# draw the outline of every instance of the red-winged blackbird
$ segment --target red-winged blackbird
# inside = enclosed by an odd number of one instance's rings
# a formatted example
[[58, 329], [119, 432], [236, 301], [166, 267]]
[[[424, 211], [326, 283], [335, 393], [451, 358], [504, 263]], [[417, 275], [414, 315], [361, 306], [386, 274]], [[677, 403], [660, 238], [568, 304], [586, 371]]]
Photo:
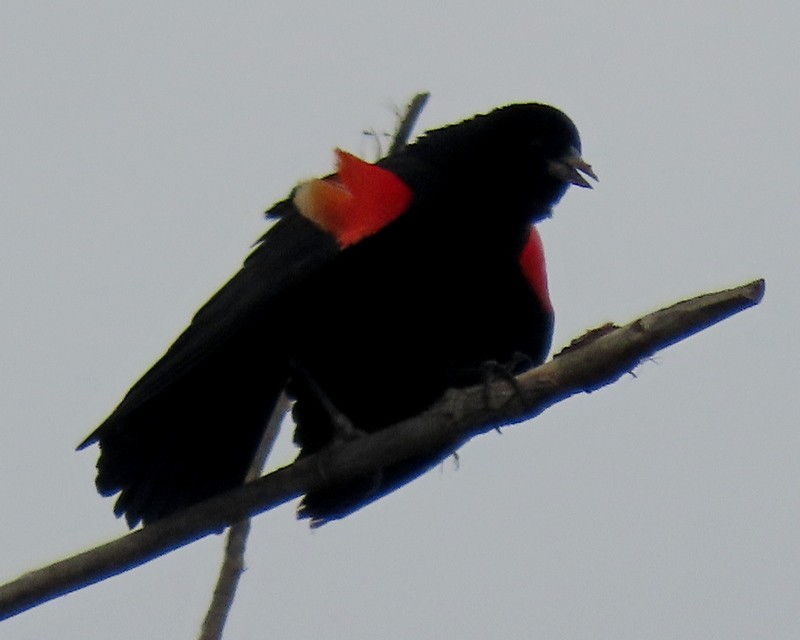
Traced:
[[[480, 382], [485, 362], [543, 361], [550, 347], [553, 319], [540, 240], [532, 224], [547, 217], [570, 183], [589, 187], [579, 172], [596, 177], [581, 158], [579, 134], [571, 121], [557, 109], [542, 104], [516, 104], [428, 133], [403, 151], [372, 165], [338, 150], [338, 173], [303, 184], [267, 213], [278, 221], [259, 241], [240, 271], [197, 312], [188, 328], [79, 448], [98, 442], [101, 448], [96, 485], [103, 496], [121, 492], [114, 509], [132, 526], [153, 521], [241, 483], [277, 399], [286, 386], [294, 398], [295, 438], [303, 456], [321, 450], [336, 437], [331, 404], [358, 429], [372, 433], [423, 411], [449, 387]], [[298, 514], [317, 524], [344, 516], [435, 465], [445, 452], [428, 452], [380, 474], [305, 497]]]

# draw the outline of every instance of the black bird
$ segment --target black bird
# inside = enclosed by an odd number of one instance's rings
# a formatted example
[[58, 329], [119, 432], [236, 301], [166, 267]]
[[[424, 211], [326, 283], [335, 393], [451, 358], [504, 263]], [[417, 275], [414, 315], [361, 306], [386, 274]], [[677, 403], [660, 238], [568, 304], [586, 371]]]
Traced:
[[[448, 388], [480, 382], [486, 362], [539, 364], [550, 349], [553, 321], [541, 243], [533, 224], [549, 216], [570, 183], [590, 187], [581, 173], [597, 178], [580, 155], [579, 132], [563, 112], [543, 104], [513, 104], [428, 133], [401, 152], [371, 165], [337, 149], [337, 174], [303, 184], [266, 214], [277, 222], [262, 236], [238, 273], [198, 311], [187, 328], [154, 366], [133, 386], [113, 413], [78, 447], [100, 443], [96, 486], [103, 496], [121, 492], [114, 508], [117, 516], [125, 515], [129, 526], [151, 522], [241, 483], [276, 401], [286, 387], [294, 399], [295, 441], [305, 456], [325, 448], [338, 436], [331, 405], [356, 428], [370, 433], [422, 412]], [[445, 452], [428, 452], [379, 474], [304, 497], [298, 513], [316, 525], [347, 515], [430, 468]]]

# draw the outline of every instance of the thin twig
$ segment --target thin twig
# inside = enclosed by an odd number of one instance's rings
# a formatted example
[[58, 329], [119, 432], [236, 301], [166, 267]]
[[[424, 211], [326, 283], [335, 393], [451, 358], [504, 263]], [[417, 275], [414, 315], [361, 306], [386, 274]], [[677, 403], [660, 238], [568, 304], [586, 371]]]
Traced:
[[[222, 638], [223, 631], [234, 600], [240, 577], [245, 567], [244, 557], [250, 529], [250, 519], [248, 518], [234, 524], [229, 528], [223, 561], [210, 605], [204, 620], [198, 640], [218, 640]], [[289, 398], [282, 392], [275, 406], [258, 449], [254, 457], [246, 477], [247, 482], [254, 480], [260, 476], [279, 433], [281, 423], [289, 407]]]
[[426, 412], [394, 426], [307, 457], [244, 486], [208, 500], [106, 544], [26, 574], [0, 588], [0, 619], [5, 619], [47, 601], [125, 571], [253, 515], [287, 502], [309, 491], [319, 491], [430, 451], [454, 450], [474, 435], [492, 430], [497, 425], [519, 423], [573, 394], [595, 390], [618, 379], [660, 350], [760, 302], [765, 290], [763, 279], [736, 288], [689, 299], [643, 317], [627, 325], [593, 336], [543, 365], [517, 377], [518, 389], [511, 390], [506, 380], [491, 384], [488, 406], [483, 385], [448, 392]]
[[429, 92], [424, 92], [415, 95], [410, 101], [407, 106], [405, 112], [399, 120], [397, 128], [387, 155], [391, 156], [401, 152], [408, 145], [410, 136], [416, 123], [430, 96]]

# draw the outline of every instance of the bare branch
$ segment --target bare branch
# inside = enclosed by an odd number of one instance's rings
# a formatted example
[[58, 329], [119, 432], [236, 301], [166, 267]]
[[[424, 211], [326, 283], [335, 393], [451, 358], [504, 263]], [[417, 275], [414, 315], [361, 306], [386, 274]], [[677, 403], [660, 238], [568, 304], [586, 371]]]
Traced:
[[[251, 526], [249, 517], [229, 527], [224, 557], [220, 572], [206, 616], [203, 622], [199, 640], [218, 640], [222, 638], [223, 630], [233, 603], [240, 578], [245, 568], [244, 555]], [[282, 393], [275, 406], [258, 449], [254, 457], [246, 477], [248, 482], [258, 478], [278, 436], [281, 423], [289, 407], [289, 400], [285, 393]]]
[[763, 279], [739, 287], [686, 300], [646, 316], [620, 328], [613, 327], [591, 334], [551, 361], [518, 377], [519, 390], [511, 389], [505, 380], [492, 384], [488, 390], [482, 385], [449, 392], [425, 413], [387, 429], [310, 456], [248, 484], [96, 548], [26, 574], [0, 588], [0, 619], [5, 619], [51, 599], [125, 571], [257, 513], [263, 512], [308, 492], [371, 473], [424, 452], [445, 449], [454, 450], [475, 435], [490, 430], [500, 424], [518, 423], [536, 415], [560, 400], [580, 392], [595, 390], [619, 378], [656, 352], [761, 301], [765, 286]]

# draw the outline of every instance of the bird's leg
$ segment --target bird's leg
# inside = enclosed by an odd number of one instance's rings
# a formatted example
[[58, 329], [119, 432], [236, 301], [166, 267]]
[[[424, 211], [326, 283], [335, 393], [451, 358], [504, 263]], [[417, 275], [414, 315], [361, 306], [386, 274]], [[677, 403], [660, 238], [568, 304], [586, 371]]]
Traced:
[[312, 393], [329, 420], [333, 433], [333, 442], [340, 441], [345, 442], [353, 440], [363, 436], [365, 432], [357, 428], [353, 423], [343, 412], [339, 410], [312, 375], [302, 366], [295, 362], [291, 364], [294, 377], [300, 379], [301, 383]]

